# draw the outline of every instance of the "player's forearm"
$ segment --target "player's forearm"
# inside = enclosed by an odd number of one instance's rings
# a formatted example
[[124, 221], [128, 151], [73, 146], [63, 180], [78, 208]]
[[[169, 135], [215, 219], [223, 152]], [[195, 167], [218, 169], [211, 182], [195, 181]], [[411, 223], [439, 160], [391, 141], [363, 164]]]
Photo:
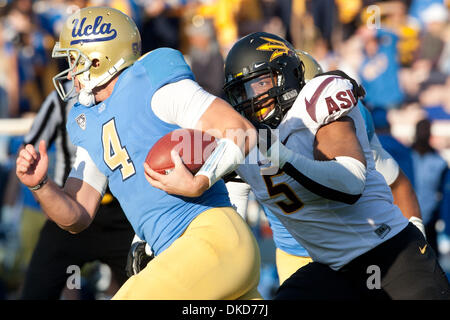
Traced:
[[247, 183], [241, 182], [230, 182], [232, 181], [226, 183], [226, 187], [228, 191], [231, 203], [235, 208], [240, 215], [245, 218], [247, 215], [247, 211], [248, 199], [250, 191], [250, 187]]
[[218, 138], [225, 138], [233, 141], [241, 150], [245, 157], [256, 144], [257, 140], [257, 134], [255, 129], [251, 123], [236, 111], [226, 102], [220, 98], [216, 98], [197, 123], [196, 128], [208, 132]]
[[244, 160], [250, 151], [256, 146], [257, 136], [256, 130], [251, 123], [236, 112], [231, 106], [221, 99], [217, 98], [203, 115], [198, 123], [196, 128], [206, 131], [217, 138], [219, 138], [217, 146], [213, 152], [199, 171], [195, 177], [204, 176], [208, 178], [209, 182], [208, 187], [212, 186], [213, 184], [227, 174], [235, 170]]
[[424, 225], [421, 216], [420, 207], [414, 190], [409, 180], [400, 168], [399, 173], [397, 178], [390, 186], [393, 196], [394, 204], [398, 206], [404, 216], [420, 230], [426, 239], [426, 234]]
[[72, 233], [77, 233], [82, 231], [88, 227], [92, 219], [85, 209], [68, 194], [62, 189], [57, 186], [50, 178], [47, 183], [40, 189], [33, 192], [42, 209], [46, 215], [63, 229]]
[[257, 133], [255, 129], [250, 122], [243, 118], [236, 118], [232, 117], [227, 123], [223, 122], [221, 125], [217, 124], [215, 130], [214, 128], [208, 129], [214, 131], [219, 130], [218, 134], [215, 136], [223, 139], [227, 139], [233, 142], [241, 151], [244, 156], [247, 156], [251, 149], [252, 149], [256, 146], [257, 138]]
[[244, 155], [247, 156], [252, 149], [256, 146], [257, 140], [258, 138], [256, 130], [250, 122], [244, 118], [240, 118], [236, 124], [236, 129], [237, 135], [231, 130], [225, 132], [225, 137], [229, 138], [235, 142], [241, 150], [244, 150]]
[[[294, 152], [281, 144], [279, 146], [279, 154], [280, 166], [285, 172], [310, 191], [328, 199], [352, 204], [358, 200], [364, 190], [366, 177], [366, 169], [363, 163], [351, 157], [336, 157], [336, 160], [326, 161], [321, 161], [309, 159], [300, 154]], [[274, 157], [272, 146], [271, 150], [272, 157]]]
[[267, 152], [259, 148], [262, 153], [267, 155], [273, 166], [279, 166], [286, 173], [307, 189], [321, 197], [350, 204], [355, 203], [361, 195], [365, 187], [366, 174], [365, 157], [355, 133], [354, 121], [349, 117], [343, 117], [322, 126], [315, 135], [313, 150], [313, 160], [283, 145], [276, 136], [265, 139], [272, 142]]
[[400, 209], [405, 217], [409, 219], [412, 217], [416, 217], [421, 219], [421, 215], [420, 208], [415, 192], [409, 180], [403, 172], [404, 171], [400, 170], [397, 179], [390, 185], [394, 200], [394, 204], [396, 204]]
[[374, 158], [376, 170], [382, 174], [386, 181], [388, 185], [392, 185], [396, 180], [398, 178], [400, 169], [398, 164], [394, 158], [384, 149], [378, 139], [376, 134], [374, 134], [370, 142], [370, 146], [372, 150], [372, 153]]

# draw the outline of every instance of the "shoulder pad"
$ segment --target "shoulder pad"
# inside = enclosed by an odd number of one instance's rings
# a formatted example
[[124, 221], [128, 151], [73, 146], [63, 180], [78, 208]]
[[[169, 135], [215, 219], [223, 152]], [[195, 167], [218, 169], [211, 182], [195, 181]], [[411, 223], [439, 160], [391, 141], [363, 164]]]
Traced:
[[177, 50], [169, 48], [159, 48], [144, 55], [137, 62], [143, 66], [152, 84], [159, 85], [160, 86], [169, 82], [173, 82], [187, 78], [194, 79], [194, 76], [189, 66], [186, 62], [181, 52]]
[[341, 77], [333, 75], [331, 76], [327, 75], [325, 76], [320, 76], [312, 79], [304, 86], [300, 94], [299, 98], [304, 105], [309, 116], [313, 121], [320, 125], [326, 124], [336, 120], [341, 117], [347, 114], [357, 103], [352, 91], [352, 85], [350, 81]]

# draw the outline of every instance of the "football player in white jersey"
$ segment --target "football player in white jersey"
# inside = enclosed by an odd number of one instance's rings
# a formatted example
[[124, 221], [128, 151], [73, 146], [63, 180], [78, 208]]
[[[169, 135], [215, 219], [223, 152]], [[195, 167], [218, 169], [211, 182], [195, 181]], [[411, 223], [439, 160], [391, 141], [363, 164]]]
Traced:
[[[253, 149], [236, 171], [251, 187], [257, 199], [275, 214], [296, 240], [305, 247], [314, 261], [296, 272], [280, 286], [275, 299], [449, 299], [449, 283], [432, 250], [419, 230], [403, 216], [398, 207], [393, 204], [392, 194], [383, 176], [377, 172], [360, 111], [355, 106], [363, 91], [355, 82], [343, 73], [323, 74], [305, 84], [303, 67], [292, 45], [276, 35], [259, 32], [244, 37], [237, 41], [228, 54], [225, 65], [226, 82], [224, 88], [233, 106], [259, 128], [265, 126], [267, 135], [258, 148]], [[160, 175], [146, 168], [149, 183], [170, 193], [187, 194], [193, 190], [183, 190], [184, 181], [178, 178], [188, 170], [178, 160], [176, 167], [169, 175]], [[211, 171], [210, 176], [216, 177], [214, 164], [209, 163], [203, 170]]]
[[[375, 161], [375, 167], [383, 176], [390, 187], [393, 195], [394, 203], [398, 205], [404, 216], [417, 226], [425, 236], [425, 232], [421, 217], [420, 208], [412, 185], [395, 160], [381, 145], [375, 133], [373, 121], [369, 110], [359, 101], [358, 105], [365, 123], [366, 131]], [[273, 237], [276, 248], [276, 264], [280, 285], [297, 270], [312, 261], [307, 252], [290, 234], [272, 212], [264, 208], [269, 223], [273, 233]], [[243, 217], [247, 217], [247, 210], [248, 198], [250, 191], [250, 186], [245, 183], [235, 173], [224, 177], [231, 201], [238, 211]], [[311, 55], [306, 52], [298, 50], [297, 53], [303, 64], [304, 68], [304, 76], [305, 84], [319, 74], [324, 73], [320, 65]]]

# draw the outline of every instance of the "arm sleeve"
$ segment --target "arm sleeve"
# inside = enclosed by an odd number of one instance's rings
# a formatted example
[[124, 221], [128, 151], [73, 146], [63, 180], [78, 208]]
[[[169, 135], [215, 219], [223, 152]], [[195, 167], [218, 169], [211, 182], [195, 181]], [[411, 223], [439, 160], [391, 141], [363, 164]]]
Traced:
[[207, 92], [194, 81], [190, 79], [186, 79], [165, 85], [155, 92], [151, 104], [153, 112], [162, 120], [168, 123], [178, 125], [183, 128], [194, 128], [200, 118], [216, 97], [213, 95]]
[[226, 182], [226, 186], [229, 193], [230, 200], [232, 204], [235, 208], [238, 213], [245, 219], [247, 215], [247, 211], [248, 199], [250, 190], [250, 186], [246, 183], [242, 182]]
[[95, 189], [103, 196], [106, 190], [107, 184], [108, 183], [107, 178], [97, 167], [85, 149], [81, 147], [77, 147], [75, 162], [69, 175], [69, 177], [76, 178], [85, 182], [92, 186]]
[[294, 152], [278, 142], [275, 150], [278, 148], [280, 165], [284, 172], [290, 176], [300, 184], [310, 191], [324, 198], [349, 204], [355, 203], [361, 196], [365, 186], [366, 176], [366, 169], [363, 163], [351, 157], [343, 156], [338, 157], [334, 160], [328, 161], [321, 161], [309, 159], [300, 154]]
[[399, 174], [399, 168], [398, 164], [394, 158], [383, 148], [375, 133], [370, 141], [370, 145], [375, 162], [376, 170], [382, 174], [386, 181], [388, 185], [391, 185], [397, 178]]

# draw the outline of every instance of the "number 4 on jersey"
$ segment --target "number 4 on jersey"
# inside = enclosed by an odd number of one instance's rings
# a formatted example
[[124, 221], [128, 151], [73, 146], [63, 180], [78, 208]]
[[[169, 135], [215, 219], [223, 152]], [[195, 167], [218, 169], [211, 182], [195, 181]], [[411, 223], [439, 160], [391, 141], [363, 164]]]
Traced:
[[109, 121], [103, 125], [102, 135], [103, 153], [103, 158], [108, 167], [113, 171], [120, 167], [121, 172], [123, 181], [135, 174], [135, 169], [132, 161], [131, 161], [127, 151], [125, 147], [122, 147], [116, 128], [114, 118]]

